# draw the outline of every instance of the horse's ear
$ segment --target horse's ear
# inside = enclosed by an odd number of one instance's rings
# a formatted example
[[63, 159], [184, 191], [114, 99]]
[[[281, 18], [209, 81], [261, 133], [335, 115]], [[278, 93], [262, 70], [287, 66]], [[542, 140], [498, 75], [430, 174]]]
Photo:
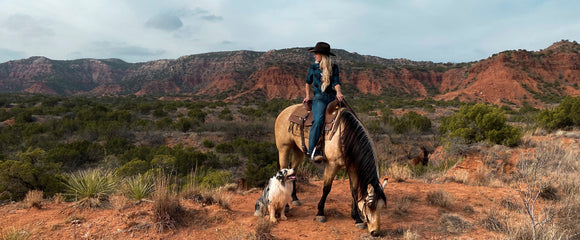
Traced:
[[367, 188], [367, 192], [368, 196], [373, 196], [375, 195], [374, 191], [374, 187], [370, 184], [368, 184]]
[[386, 176], [383, 180], [383, 182], [381, 186], [383, 191], [384, 191], [384, 190], [386, 187], [388, 183], [388, 179]]

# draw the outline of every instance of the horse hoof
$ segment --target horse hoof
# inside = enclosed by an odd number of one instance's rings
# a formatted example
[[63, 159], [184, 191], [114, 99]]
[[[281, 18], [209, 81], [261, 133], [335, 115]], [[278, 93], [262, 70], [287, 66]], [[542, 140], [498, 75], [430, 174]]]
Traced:
[[363, 230], [361, 229], [366, 229], [366, 224], [362, 223], [356, 223], [355, 225], [357, 229]]
[[325, 223], [326, 221], [326, 220], [325, 216], [316, 216], [316, 220], [321, 223]]
[[298, 200], [294, 200], [296, 201], [292, 201], [292, 205], [295, 206], [300, 206], [303, 204]]

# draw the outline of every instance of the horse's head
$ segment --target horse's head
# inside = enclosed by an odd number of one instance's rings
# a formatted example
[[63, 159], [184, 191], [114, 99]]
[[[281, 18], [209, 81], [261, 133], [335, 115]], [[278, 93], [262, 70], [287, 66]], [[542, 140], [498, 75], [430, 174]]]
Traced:
[[[386, 205], [385, 199], [381, 198], [375, 191], [374, 187], [370, 184], [368, 184], [367, 189], [367, 197], [360, 199], [357, 203], [358, 209], [362, 219], [367, 225], [369, 233], [373, 236], [378, 236], [380, 232], [380, 209], [384, 208]], [[380, 189], [381, 191], [384, 189]]]

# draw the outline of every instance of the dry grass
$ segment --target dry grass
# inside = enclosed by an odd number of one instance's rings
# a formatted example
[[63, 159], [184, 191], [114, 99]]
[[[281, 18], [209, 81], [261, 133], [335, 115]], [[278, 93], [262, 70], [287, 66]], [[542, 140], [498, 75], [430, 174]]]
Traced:
[[273, 227], [273, 225], [270, 221], [265, 218], [259, 218], [256, 225], [255, 231], [251, 237], [250, 235], [250, 239], [255, 240], [271, 240], [276, 239], [272, 234], [271, 232]]
[[[578, 239], [578, 235], [574, 235], [575, 233], [570, 232], [557, 226], [553, 224], [549, 224], [551, 225], [546, 225], [539, 229], [538, 229], [535, 240], [549, 240], [572, 239]], [[510, 221], [511, 225], [507, 227], [506, 234], [508, 239], [521, 240], [525, 240], [534, 239], [534, 234], [532, 228], [528, 225], [524, 223], [516, 221]]]
[[116, 196], [111, 196], [109, 200], [113, 208], [114, 209], [120, 211], [121, 211], [126, 208], [130, 203], [126, 196], [120, 195], [114, 195]]
[[490, 178], [487, 186], [494, 188], [497, 188], [506, 187], [506, 186], [505, 182], [500, 179], [494, 178]]
[[160, 233], [168, 229], [175, 230], [177, 226], [181, 222], [185, 212], [179, 201], [179, 198], [176, 192], [172, 187], [170, 177], [162, 175], [157, 178], [153, 195], [153, 221], [156, 228]]
[[[580, 237], [580, 195], [567, 196], [569, 197], [564, 198], [560, 201], [562, 205], [559, 210], [557, 216], [557, 223], [558, 227], [572, 234], [574, 233], [577, 234], [576, 237], [578, 240]], [[573, 236], [568, 238], [573, 239]]]
[[85, 221], [86, 220], [82, 214], [79, 214], [75, 212], [75, 213], [72, 214], [66, 217], [64, 221], [65, 221], [65, 223], [70, 225], [71, 224], [79, 224]]
[[510, 221], [509, 225], [507, 227], [506, 231], [507, 231], [506, 235], [508, 236], [508, 239], [519, 240], [527, 240], [532, 239], [533, 234], [532, 233], [531, 229], [524, 223], [517, 221]]
[[65, 202], [65, 200], [64, 196], [60, 193], [56, 193], [53, 197], [53, 199], [52, 197], [54, 203], [59, 204]]
[[427, 195], [427, 202], [432, 205], [441, 207], [445, 208], [449, 208], [451, 206], [452, 202], [452, 197], [446, 192], [442, 190], [433, 190], [435, 191], [430, 191]]
[[407, 215], [413, 203], [417, 201], [417, 197], [412, 195], [406, 195], [398, 199], [398, 200], [395, 204], [394, 214], [397, 216], [403, 217]]
[[421, 239], [421, 235], [419, 235], [419, 234], [408, 229], [409, 230], [406, 230], [403, 236], [403, 239], [406, 240], [417, 240]]
[[0, 234], [0, 239], [5, 240], [26, 240], [30, 238], [30, 233], [27, 231], [22, 229], [18, 229], [14, 227], [11, 227], [13, 228], [3, 231], [1, 235]]
[[552, 185], [547, 185], [549, 186], [544, 186], [540, 191], [540, 197], [544, 199], [551, 200], [555, 201], [560, 200], [560, 196], [558, 194], [558, 189], [556, 188]]
[[398, 182], [402, 182], [406, 180], [411, 178], [413, 173], [412, 172], [407, 166], [400, 165], [396, 164], [393, 164], [387, 169], [386, 173], [393, 181]]
[[500, 205], [507, 209], [511, 211], [517, 211], [521, 209], [521, 205], [518, 204], [517, 200], [516, 200], [512, 197], [506, 197], [500, 201]]
[[473, 176], [474, 178], [472, 182], [473, 185], [478, 186], [489, 186], [491, 181], [490, 180], [485, 171], [485, 170], [480, 168], [475, 172]]
[[468, 184], [469, 182], [469, 172], [464, 170], [457, 170], [456, 172], [455, 170], [453, 177], [453, 181], [458, 182], [456, 183]]
[[472, 223], [465, 219], [459, 215], [453, 214], [444, 214], [440, 217], [439, 221], [439, 225], [440, 223], [443, 229], [443, 230], [449, 233], [461, 233], [466, 232], [472, 228]]
[[181, 192], [181, 196], [185, 199], [189, 199], [201, 204], [206, 205], [212, 205], [217, 204], [225, 209], [230, 210], [231, 195], [227, 193], [230, 191], [226, 189], [201, 189], [193, 185], [187, 185]]
[[27, 208], [31, 208], [33, 207], [39, 209], [43, 208], [42, 207], [43, 195], [44, 195], [43, 191], [37, 190], [32, 190], [28, 191], [24, 199], [24, 203]]
[[481, 220], [481, 226], [488, 230], [502, 233], [506, 232], [506, 225], [504, 222], [506, 218], [502, 216], [498, 210], [494, 209], [492, 209], [488, 214], [488, 215]]

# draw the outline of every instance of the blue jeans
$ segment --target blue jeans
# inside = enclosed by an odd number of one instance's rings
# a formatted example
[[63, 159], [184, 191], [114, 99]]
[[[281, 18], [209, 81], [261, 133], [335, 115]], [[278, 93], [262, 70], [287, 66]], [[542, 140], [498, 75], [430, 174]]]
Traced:
[[322, 95], [316, 96], [313, 100], [312, 106], [312, 110], [313, 120], [309, 135], [309, 140], [308, 155], [310, 155], [320, 137], [324, 123], [325, 112], [327, 105], [331, 102], [336, 99], [336, 96], [323, 93]]

